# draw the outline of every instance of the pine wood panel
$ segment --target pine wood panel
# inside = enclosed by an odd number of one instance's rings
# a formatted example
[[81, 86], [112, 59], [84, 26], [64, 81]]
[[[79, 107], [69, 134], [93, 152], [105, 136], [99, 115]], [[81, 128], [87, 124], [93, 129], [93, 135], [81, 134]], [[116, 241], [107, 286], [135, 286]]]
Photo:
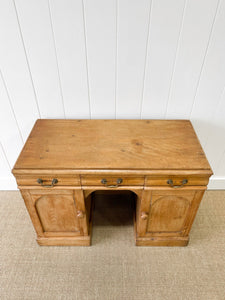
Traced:
[[192, 191], [185, 192], [175, 191], [162, 191], [158, 192], [154, 190], [152, 193], [150, 207], [149, 217], [148, 219], [146, 233], [152, 235], [161, 235], [172, 236], [182, 235], [182, 231], [184, 230], [184, 223], [192, 200], [194, 196], [194, 192]]
[[190, 231], [191, 227], [204, 192], [194, 188], [190, 188], [189, 190], [180, 190], [158, 189], [157, 187], [154, 189], [146, 189], [143, 194], [138, 210], [138, 217], [139, 223], [137, 226], [137, 236], [144, 237], [168, 237], [177, 237], [187, 236]]
[[64, 189], [56, 190], [43, 190], [39, 189], [31, 190], [26, 190], [26, 191], [22, 189], [21, 191], [35, 227], [38, 231], [38, 237], [40, 234], [45, 237], [54, 236], [61, 235], [59, 236], [75, 235], [80, 234], [81, 230], [78, 217], [78, 210], [79, 204], [77, 205], [79, 201], [75, 196], [73, 190], [62, 190]]
[[208, 170], [208, 174], [211, 174], [211, 170], [203, 151], [189, 121], [137, 120], [38, 120], [35, 125], [28, 140], [15, 165], [13, 172], [15, 173], [17, 169], [118, 169], [150, 169], [165, 170], [194, 169]]
[[79, 233], [79, 224], [77, 216], [77, 212], [75, 206], [73, 197], [70, 195], [57, 194], [43, 195], [38, 195], [38, 191], [37, 194], [32, 196], [35, 201], [35, 206], [40, 220], [44, 231], [46, 233], [50, 232], [54, 234], [54, 232], [60, 232], [62, 236], [62, 234], [66, 232], [74, 232], [74, 234]]
[[91, 224], [92, 220], [91, 215], [91, 203], [86, 209], [82, 190], [76, 191], [64, 188], [59, 190], [51, 189], [33, 189], [29, 190], [21, 188], [21, 193], [37, 234], [37, 242], [41, 245], [74, 245], [85, 246], [90, 245], [91, 235]]

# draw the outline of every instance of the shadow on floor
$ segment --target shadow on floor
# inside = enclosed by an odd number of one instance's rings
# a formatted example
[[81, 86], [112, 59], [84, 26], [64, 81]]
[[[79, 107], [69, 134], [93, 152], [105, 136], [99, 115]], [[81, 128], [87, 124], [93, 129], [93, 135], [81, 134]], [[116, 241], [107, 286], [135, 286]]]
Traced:
[[134, 193], [129, 191], [112, 191], [114, 192], [108, 191], [95, 191], [92, 196], [94, 201], [93, 224], [93, 226], [133, 226], [133, 217], [135, 206], [135, 201], [136, 197]]

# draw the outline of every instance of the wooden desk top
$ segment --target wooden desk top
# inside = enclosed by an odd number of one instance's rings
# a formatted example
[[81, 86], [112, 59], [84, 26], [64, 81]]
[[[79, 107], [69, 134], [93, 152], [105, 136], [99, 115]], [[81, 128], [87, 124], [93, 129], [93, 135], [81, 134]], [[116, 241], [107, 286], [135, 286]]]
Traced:
[[141, 170], [145, 171], [152, 170], [198, 170], [207, 174], [212, 174], [211, 169], [192, 126], [190, 121], [184, 120], [54, 120], [41, 119], [36, 122], [14, 167], [13, 172], [15, 174], [33, 170], [129, 170], [133, 171]]

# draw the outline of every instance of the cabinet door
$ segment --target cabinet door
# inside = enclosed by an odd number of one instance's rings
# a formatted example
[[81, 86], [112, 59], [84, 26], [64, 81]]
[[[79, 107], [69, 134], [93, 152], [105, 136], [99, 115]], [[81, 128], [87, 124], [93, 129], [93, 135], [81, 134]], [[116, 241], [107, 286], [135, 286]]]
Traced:
[[81, 190], [38, 190], [34, 190], [22, 190], [21, 192], [28, 210], [34, 226], [37, 232], [38, 236], [42, 236], [46, 237], [87, 235], [88, 234], [86, 217], [83, 193]]
[[184, 236], [188, 235], [199, 205], [203, 195], [205, 191], [191, 190], [192, 189], [179, 191], [170, 189], [166, 190], [145, 190], [143, 194], [137, 214], [138, 214], [137, 220], [138, 224], [137, 229], [139, 236]]

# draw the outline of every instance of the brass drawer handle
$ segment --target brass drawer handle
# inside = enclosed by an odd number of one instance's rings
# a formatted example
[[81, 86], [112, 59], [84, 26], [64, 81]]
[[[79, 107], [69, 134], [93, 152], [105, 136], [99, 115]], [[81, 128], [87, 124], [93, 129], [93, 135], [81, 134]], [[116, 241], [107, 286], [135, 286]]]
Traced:
[[184, 186], [184, 185], [188, 183], [188, 181], [189, 180], [185, 179], [181, 181], [181, 185], [175, 185], [174, 186], [173, 181], [174, 180], [170, 179], [167, 181], [167, 185], [168, 184], [173, 188], [180, 188]]
[[105, 185], [105, 187], [111, 188], [115, 188], [119, 186], [119, 183], [120, 185], [123, 181], [123, 179], [122, 178], [118, 178], [116, 182], [118, 184], [114, 185], [109, 185], [107, 184], [107, 180], [106, 179], [102, 179], [101, 182], [101, 183]]
[[54, 185], [58, 183], [58, 180], [56, 178], [52, 179], [51, 185], [46, 185], [42, 184], [45, 182], [40, 178], [38, 178], [37, 181], [40, 185], [41, 183], [41, 186], [48, 188], [50, 188], [54, 186]]

